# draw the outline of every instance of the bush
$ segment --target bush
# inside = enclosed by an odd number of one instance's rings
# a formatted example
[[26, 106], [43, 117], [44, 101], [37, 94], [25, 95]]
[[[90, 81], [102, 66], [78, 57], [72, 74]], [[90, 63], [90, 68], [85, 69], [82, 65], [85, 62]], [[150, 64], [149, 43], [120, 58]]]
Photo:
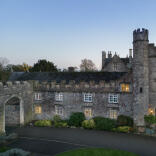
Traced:
[[109, 130], [109, 131], [116, 127], [116, 120], [111, 119], [102, 117], [94, 117], [93, 119], [95, 123], [95, 129], [100, 130]]
[[119, 115], [117, 119], [117, 125], [120, 126], [128, 126], [133, 127], [133, 119], [131, 117], [123, 115]]
[[156, 123], [156, 117], [153, 115], [146, 115], [145, 114], [144, 119], [147, 125], [148, 124], [150, 125]]
[[91, 129], [95, 128], [95, 123], [93, 119], [89, 119], [91, 120], [84, 120], [82, 123], [82, 127], [86, 129]]
[[86, 119], [85, 118], [84, 113], [80, 112], [74, 112], [76, 113], [72, 113], [70, 117], [68, 122], [69, 126], [81, 127], [82, 122]]
[[59, 115], [55, 115], [53, 118], [54, 123], [57, 122], [61, 122], [61, 117]]
[[47, 127], [45, 126], [50, 127], [52, 126], [52, 122], [49, 120], [39, 120], [34, 123], [35, 126], [44, 127], [44, 126]]
[[133, 128], [129, 126], [119, 126], [121, 127], [117, 127], [116, 130], [118, 132], [128, 133], [133, 131]]

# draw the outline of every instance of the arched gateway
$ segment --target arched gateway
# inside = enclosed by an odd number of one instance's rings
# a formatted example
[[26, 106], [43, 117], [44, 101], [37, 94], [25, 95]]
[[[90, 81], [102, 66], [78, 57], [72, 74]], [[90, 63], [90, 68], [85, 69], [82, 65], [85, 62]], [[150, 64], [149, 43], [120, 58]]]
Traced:
[[5, 127], [8, 126], [22, 125], [27, 122], [31, 120], [32, 120], [32, 88], [30, 84], [26, 82], [21, 82], [15, 81], [17, 82], [7, 82], [7, 84], [0, 83], [0, 124], [0, 133], [4, 133], [5, 131]]

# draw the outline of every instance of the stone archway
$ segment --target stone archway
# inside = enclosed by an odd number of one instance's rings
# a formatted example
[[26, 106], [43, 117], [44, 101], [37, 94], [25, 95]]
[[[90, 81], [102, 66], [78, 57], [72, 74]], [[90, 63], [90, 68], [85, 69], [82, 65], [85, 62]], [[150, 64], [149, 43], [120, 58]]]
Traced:
[[11, 96], [10, 98], [5, 101], [4, 106], [4, 129], [7, 126], [15, 126], [24, 124], [24, 112], [23, 101], [20, 97], [16, 96]]

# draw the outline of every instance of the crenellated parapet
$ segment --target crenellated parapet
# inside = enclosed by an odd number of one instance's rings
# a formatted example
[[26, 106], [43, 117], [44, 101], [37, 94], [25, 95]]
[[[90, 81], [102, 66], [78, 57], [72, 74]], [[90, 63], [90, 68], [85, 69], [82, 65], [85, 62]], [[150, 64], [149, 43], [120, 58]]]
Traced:
[[89, 91], [92, 92], [115, 92], [120, 91], [120, 84], [122, 81], [123, 80], [116, 81], [112, 81], [108, 82], [101, 80], [97, 82], [95, 81], [84, 81], [76, 82], [73, 80], [68, 81], [64, 80], [62, 80], [62, 81], [58, 83], [55, 81], [48, 82], [46, 81], [33, 81], [33, 89], [36, 91], [50, 91], [73, 92]]
[[133, 42], [140, 41], [148, 41], [148, 30], [143, 28], [141, 29], [143, 30], [138, 29], [133, 31]]

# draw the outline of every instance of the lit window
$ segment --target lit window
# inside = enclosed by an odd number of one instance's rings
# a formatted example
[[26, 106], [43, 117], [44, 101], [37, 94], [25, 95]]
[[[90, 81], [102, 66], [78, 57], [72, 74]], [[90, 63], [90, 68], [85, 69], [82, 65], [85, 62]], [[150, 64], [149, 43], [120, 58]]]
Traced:
[[84, 102], [92, 102], [92, 94], [90, 93], [85, 93], [84, 96]]
[[63, 115], [63, 107], [59, 106], [55, 106], [55, 114], [59, 115]]
[[126, 84], [125, 83], [121, 84], [121, 91], [124, 92], [129, 92], [130, 90], [130, 84]]
[[35, 106], [35, 113], [37, 114], [41, 114], [42, 113], [42, 109], [41, 106]]
[[109, 118], [113, 119], [117, 119], [117, 110], [110, 109], [109, 112]]
[[35, 100], [41, 100], [41, 93], [35, 93]]
[[118, 103], [118, 95], [116, 94], [109, 94], [108, 102], [111, 103]]
[[88, 117], [92, 117], [92, 109], [90, 108], [85, 108], [84, 111], [85, 116]]
[[55, 100], [58, 101], [63, 101], [63, 93], [55, 93]]

